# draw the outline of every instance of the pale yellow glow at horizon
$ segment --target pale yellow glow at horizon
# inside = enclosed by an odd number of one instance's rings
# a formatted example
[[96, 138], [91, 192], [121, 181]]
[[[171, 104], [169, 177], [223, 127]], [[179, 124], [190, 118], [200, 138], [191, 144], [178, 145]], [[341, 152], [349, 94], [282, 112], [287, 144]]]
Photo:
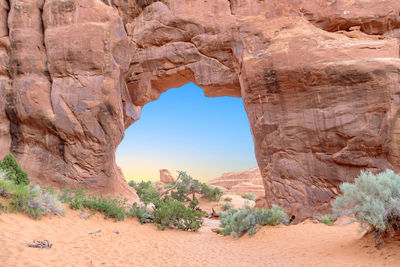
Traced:
[[[143, 180], [148, 181], [159, 181], [160, 177], [159, 170], [152, 168], [133, 168], [128, 166], [124, 166], [120, 165], [120, 167], [127, 181], [133, 180], [139, 182]], [[221, 175], [214, 175], [219, 170], [210, 170], [196, 171], [184, 170], [188, 174], [194, 178], [204, 182], [218, 177]], [[159, 169], [168, 169], [175, 178], [177, 177], [177, 169], [171, 166], [163, 168]]]

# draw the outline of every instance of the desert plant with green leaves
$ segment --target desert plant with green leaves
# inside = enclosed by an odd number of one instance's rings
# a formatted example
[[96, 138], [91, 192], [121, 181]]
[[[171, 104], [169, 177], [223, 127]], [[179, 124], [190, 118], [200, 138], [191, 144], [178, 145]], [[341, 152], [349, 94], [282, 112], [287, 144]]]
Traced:
[[253, 235], [258, 231], [260, 227], [258, 225], [262, 226], [267, 225], [277, 225], [281, 223], [288, 223], [287, 215], [282, 208], [274, 204], [270, 210], [259, 209], [255, 210], [251, 207], [246, 205], [244, 207], [239, 209], [233, 208], [226, 211], [220, 213], [220, 226], [223, 228], [221, 232], [222, 235], [230, 235], [235, 238], [240, 237], [247, 232], [251, 235]]
[[12, 154], [7, 154], [4, 158], [2, 162], [0, 160], [0, 169], [2, 169], [6, 174], [6, 178], [10, 180], [14, 183], [18, 185], [20, 184], [24, 185], [27, 185], [31, 182], [28, 178], [27, 172], [23, 170], [16, 160]]
[[198, 180], [194, 179], [189, 175], [185, 172], [179, 171], [179, 175], [176, 184], [173, 186], [175, 187], [171, 192], [171, 197], [181, 202], [186, 202], [191, 200], [189, 196], [191, 195], [193, 200], [194, 199], [196, 198], [196, 193], [201, 193], [202, 188], [202, 184]]
[[135, 189], [137, 194], [140, 199], [145, 205], [146, 207], [149, 203], [153, 203], [156, 201], [160, 198], [159, 193], [153, 186], [151, 182], [152, 181], [143, 181], [139, 183], [130, 183], [131, 186]]
[[249, 200], [255, 201], [256, 197], [255, 194], [248, 192], [243, 194], [242, 193], [242, 198]]
[[354, 183], [344, 183], [339, 187], [343, 193], [335, 201], [333, 205], [334, 212], [337, 214], [346, 213], [353, 213], [356, 219], [360, 224], [362, 229], [367, 229], [376, 233], [377, 239], [386, 234], [392, 235], [400, 230], [400, 176], [391, 170], [387, 170], [378, 174], [362, 171], [358, 177], [354, 181]]
[[336, 221], [336, 217], [332, 214], [323, 214], [325, 215], [315, 216], [313, 217], [318, 220], [321, 223], [325, 224], [329, 226], [333, 226], [334, 222]]
[[146, 223], [150, 223], [153, 222], [154, 217], [152, 212], [147, 211], [146, 207], [142, 206], [138, 206], [137, 203], [133, 203], [133, 204], [127, 214], [127, 217], [134, 217], [138, 218], [140, 223], [142, 224]]
[[271, 208], [267, 210], [263, 209], [257, 209], [255, 212], [256, 219], [258, 224], [265, 226], [266, 225], [270, 225], [274, 226], [283, 223], [287, 224], [286, 223], [288, 222], [288, 218], [286, 213], [282, 208], [278, 206], [273, 204]]
[[202, 212], [186, 207], [182, 202], [176, 200], [169, 196], [167, 196], [155, 203], [155, 208], [153, 212], [154, 219], [153, 220], [159, 228], [163, 230], [168, 227], [175, 227], [181, 230], [188, 231], [197, 231], [201, 227], [202, 223]]
[[247, 232], [251, 235], [255, 234], [258, 230], [256, 226], [257, 224], [256, 217], [254, 213], [252, 207], [246, 206], [240, 209], [230, 209], [225, 212], [220, 212], [220, 223], [223, 228], [221, 232], [222, 235], [230, 235], [235, 238], [240, 237]]
[[209, 199], [209, 200], [216, 201], [218, 202], [223, 194], [223, 192], [220, 188], [212, 186], [210, 186], [204, 183], [201, 184], [201, 189], [200, 193], [205, 197]]
[[181, 202], [186, 202], [191, 200], [196, 199], [196, 194], [202, 195], [204, 197], [212, 201], [219, 201], [224, 192], [221, 189], [217, 187], [210, 186], [197, 180], [193, 178], [185, 172], [181, 171], [178, 171], [179, 175], [175, 183], [165, 191], [160, 194], [160, 196], [167, 195], [165, 194], [170, 193], [171, 197]]
[[77, 210], [78, 209], [82, 210], [86, 208], [92, 211], [104, 212], [105, 219], [113, 218], [117, 221], [124, 220], [126, 212], [125, 209], [126, 199], [122, 199], [105, 197], [98, 196], [97, 194], [93, 194], [89, 195], [89, 193], [82, 189], [71, 190], [69, 189], [64, 189], [62, 194], [60, 198], [64, 203], [68, 203], [71, 209]]
[[35, 219], [40, 219], [43, 215], [54, 214], [64, 215], [64, 211], [60, 201], [54, 189], [47, 188], [43, 188], [38, 185], [32, 186], [21, 184], [15, 184], [12, 180], [0, 179], [0, 196], [4, 197], [3, 208], [4, 211], [25, 213], [29, 216]]
[[232, 197], [226, 197], [225, 196], [224, 201], [229, 202], [233, 201], [232, 200]]
[[225, 211], [229, 210], [234, 208], [234, 205], [231, 203], [224, 203], [221, 207], [222, 210]]

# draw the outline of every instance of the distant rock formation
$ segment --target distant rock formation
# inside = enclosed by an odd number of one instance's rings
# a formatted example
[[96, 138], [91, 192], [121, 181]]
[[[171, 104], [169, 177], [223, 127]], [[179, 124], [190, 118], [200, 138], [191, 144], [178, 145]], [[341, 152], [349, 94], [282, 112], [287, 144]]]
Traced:
[[220, 177], [211, 180], [207, 182], [207, 184], [220, 187], [224, 189], [226, 194], [238, 194], [240, 195], [244, 193], [250, 192], [256, 195], [257, 198], [265, 197], [265, 192], [263, 184], [263, 179], [259, 170], [257, 167], [251, 169], [243, 171], [235, 172], [230, 172], [222, 174]]
[[175, 178], [172, 175], [168, 169], [161, 169], [159, 170], [160, 174], [160, 181], [157, 183], [162, 184], [166, 184], [175, 182]]
[[166, 90], [192, 82], [204, 89], [206, 97], [229, 96], [242, 97], [254, 140], [256, 157], [265, 188], [265, 205], [278, 204], [302, 218], [327, 211], [342, 182], [351, 181], [364, 169], [376, 172], [389, 168], [400, 171], [400, 123], [399, 72], [400, 4], [399, 0], [327, 1], [303, 0], [272, 0], [264, 1], [242, 0], [160, 0], [137, 1], [129, 0], [0, 0], [0, 157], [11, 151], [34, 181], [56, 186], [85, 187], [105, 193], [135, 195], [115, 163], [115, 152], [124, 135], [125, 129], [140, 118], [141, 109], [146, 104], [157, 99]]

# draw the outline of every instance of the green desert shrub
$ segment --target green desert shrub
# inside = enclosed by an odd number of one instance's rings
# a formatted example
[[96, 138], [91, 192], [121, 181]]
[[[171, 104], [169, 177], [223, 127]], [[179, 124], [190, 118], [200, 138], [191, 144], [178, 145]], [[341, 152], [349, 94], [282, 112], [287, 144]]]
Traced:
[[221, 189], [217, 187], [210, 186], [197, 180], [193, 178], [185, 172], [179, 171], [178, 181], [173, 190], [171, 190], [171, 197], [181, 202], [186, 202], [196, 198], [196, 194], [201, 195], [212, 201], [219, 201], [223, 193]]
[[0, 196], [6, 198], [4, 211], [5, 210], [12, 212], [22, 212], [35, 219], [40, 219], [43, 215], [54, 214], [63, 215], [64, 211], [60, 201], [55, 191], [47, 188], [42, 188], [38, 185], [32, 186], [21, 184], [16, 184], [12, 181], [3, 179], [0, 179]]
[[246, 193], [242, 194], [242, 198], [250, 200], [255, 201], [256, 197], [255, 194], [251, 193], [247, 192], [249, 193]]
[[32, 199], [28, 203], [31, 208], [36, 208], [40, 210], [40, 214], [43, 215], [55, 214], [64, 215], [64, 209], [60, 200], [58, 194], [54, 188], [49, 188], [37, 185], [31, 187], [31, 191], [37, 195]]
[[281, 223], [288, 223], [287, 215], [280, 206], [273, 205], [271, 209], [267, 210], [262, 209], [258, 209], [255, 211], [250, 206], [246, 206], [240, 209], [233, 208], [226, 211], [220, 213], [220, 225], [223, 229], [222, 228], [221, 234], [226, 235], [230, 235], [235, 238], [241, 236], [247, 232], [251, 235], [254, 235], [259, 229], [258, 225], [277, 225]]
[[77, 189], [73, 191], [69, 189], [64, 189], [60, 199], [65, 203], [68, 203], [71, 209], [77, 210], [78, 209], [82, 210], [86, 208], [92, 211], [104, 212], [105, 219], [113, 218], [117, 221], [124, 220], [125, 216], [125, 209], [126, 199], [121, 199], [101, 197], [95, 194], [89, 195], [88, 196], [88, 192], [82, 189]]
[[225, 211], [229, 210], [234, 208], [234, 205], [231, 203], [224, 203], [221, 207], [222, 210]]
[[0, 168], [0, 180], [7, 180], [8, 179], [7, 174], [4, 170]]
[[30, 181], [27, 176], [27, 172], [22, 170], [22, 168], [21, 168], [12, 154], [7, 154], [4, 158], [2, 162], [0, 160], [0, 169], [1, 169], [7, 173], [6, 177], [13, 182], [18, 185], [20, 184], [25, 185], [29, 185]]
[[369, 230], [374, 231], [379, 238], [386, 233], [393, 235], [395, 231], [399, 231], [400, 227], [399, 221], [400, 219], [400, 176], [396, 174], [391, 170], [387, 170], [376, 175], [370, 172], [361, 172], [360, 176], [355, 179], [353, 183], [343, 183], [340, 187], [343, 194], [336, 199], [333, 205], [334, 212], [338, 214], [349, 213], [354, 213], [356, 219], [360, 224], [363, 229], [369, 228]]
[[223, 194], [223, 192], [220, 188], [216, 187], [210, 186], [204, 183], [202, 183], [201, 188], [201, 194], [208, 199], [213, 201], [217, 201], [218, 202]]
[[134, 217], [138, 218], [141, 224], [148, 223], [152, 222], [154, 218], [152, 212], [148, 212], [146, 208], [147, 207], [140, 207], [136, 204], [138, 203], [133, 203], [132, 207], [130, 209], [127, 214], [128, 217]]
[[180, 171], [179, 173], [179, 177], [180, 179], [176, 186], [176, 188], [172, 191], [171, 192], [171, 197], [181, 202], [191, 201], [190, 200], [189, 195], [191, 195], [193, 200], [194, 199], [196, 198], [196, 193], [201, 193], [202, 187], [202, 186], [201, 182], [193, 178], [185, 172]]
[[194, 209], [194, 210], [198, 208], [199, 202], [196, 198], [192, 200], [191, 200], [189, 204], [189, 208]]
[[315, 217], [318, 221], [329, 226], [333, 226], [334, 222], [335, 222], [336, 218], [334, 215], [330, 214], [326, 214], [321, 216]]
[[35, 199], [38, 195], [36, 192], [32, 191], [32, 188], [26, 185], [20, 184], [16, 184], [4, 180], [0, 182], [0, 186], [6, 193], [8, 197], [9, 201], [8, 211], [13, 212], [22, 212], [35, 219], [41, 219], [41, 214], [40, 209], [33, 204], [33, 199]]
[[139, 183], [131, 183], [130, 185], [135, 189], [137, 194], [140, 199], [145, 205], [146, 207], [149, 203], [153, 203], [158, 200], [159, 200], [159, 192], [152, 186], [151, 181], [143, 181]]
[[252, 208], [248, 206], [243, 207], [245, 208], [237, 209], [231, 209], [225, 212], [220, 212], [220, 223], [223, 228], [221, 232], [222, 235], [230, 235], [235, 238], [240, 237], [248, 231], [251, 236], [257, 232], [256, 224], [257, 225], [256, 217], [254, 213]]
[[226, 197], [225, 196], [224, 201], [229, 202], [233, 201], [232, 200], [232, 198], [230, 197]]
[[266, 225], [270, 225], [274, 226], [283, 223], [287, 224], [286, 223], [288, 222], [288, 218], [286, 212], [280, 207], [276, 205], [272, 205], [271, 209], [266, 210], [264, 209], [257, 209], [255, 212], [256, 219], [258, 224], [265, 226]]
[[156, 203], [155, 204], [155, 208], [153, 213], [154, 217], [154, 223], [156, 223], [159, 228], [163, 230], [168, 227], [175, 227], [181, 230], [188, 231], [197, 231], [201, 227], [202, 223], [202, 218], [203, 214], [199, 211], [186, 207], [183, 203], [172, 198], [172, 197], [167, 196]]

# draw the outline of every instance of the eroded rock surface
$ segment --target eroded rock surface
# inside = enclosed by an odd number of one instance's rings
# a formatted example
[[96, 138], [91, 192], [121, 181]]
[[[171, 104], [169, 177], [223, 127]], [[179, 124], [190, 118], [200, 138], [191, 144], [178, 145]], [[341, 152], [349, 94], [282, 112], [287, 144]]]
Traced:
[[207, 184], [223, 188], [225, 194], [236, 194], [240, 195], [249, 192], [255, 194], [257, 198], [265, 198], [265, 192], [263, 184], [263, 178], [258, 167], [256, 167], [251, 169], [243, 171], [223, 173], [220, 177], [211, 180], [207, 182]]
[[170, 88], [193, 82], [203, 88], [207, 96], [234, 96], [243, 98], [254, 139], [256, 156], [265, 186], [266, 205], [276, 203], [301, 218], [326, 211], [341, 182], [353, 180], [362, 169], [378, 172], [388, 167], [400, 171], [399, 74], [400, 2], [396, 0], [331, 1], [291, 0], [254, 1], [250, 0], [161, 0], [0, 0], [0, 156], [12, 151], [33, 180], [49, 185], [66, 186], [83, 186], [106, 193], [135, 195], [115, 163], [115, 150], [122, 139], [126, 128], [139, 119], [141, 108]]
[[157, 183], [162, 184], [174, 183], [175, 182], [175, 178], [172, 175], [168, 169], [161, 169], [159, 170], [160, 174], [160, 181]]

